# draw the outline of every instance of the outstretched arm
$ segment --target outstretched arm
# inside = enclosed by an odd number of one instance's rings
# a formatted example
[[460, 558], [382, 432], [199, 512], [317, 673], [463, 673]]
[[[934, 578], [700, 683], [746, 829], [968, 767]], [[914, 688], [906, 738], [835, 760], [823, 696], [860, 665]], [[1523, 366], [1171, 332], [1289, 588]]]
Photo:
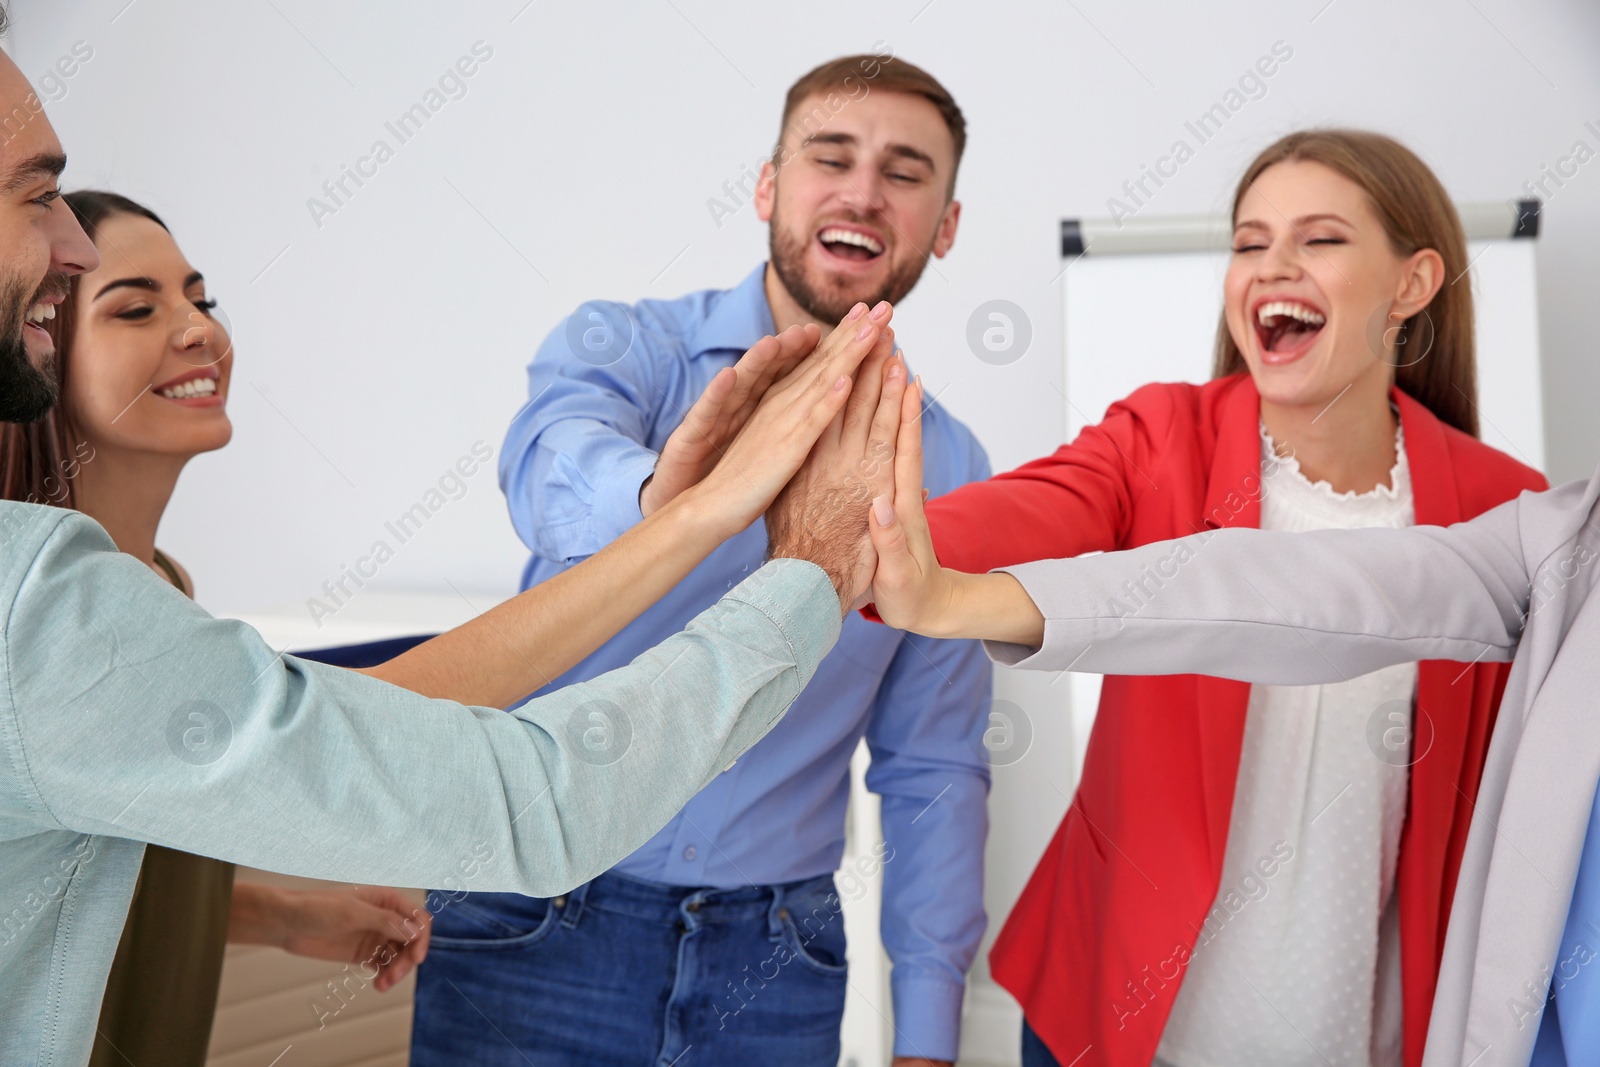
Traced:
[[268, 870], [339, 881], [556, 895], [605, 870], [639, 846], [778, 721], [836, 639], [842, 613], [837, 580], [809, 562], [782, 558], [760, 569], [687, 626], [625, 667], [504, 711], [430, 699], [352, 671], [279, 655], [244, 623], [213, 619], [131, 557], [118, 552], [97, 524], [75, 513], [36, 508], [0, 587], [10, 613], [3, 649], [8, 684], [0, 689], [0, 727], [14, 756], [0, 777], [16, 834], [65, 830], [139, 840]]
[[1513, 501], [1471, 522], [1455, 526], [1286, 533], [1231, 528], [1099, 557], [1025, 564], [984, 579], [1011, 582], [1028, 597], [1043, 620], [1042, 640], [990, 644], [990, 651], [999, 661], [1030, 668], [1129, 674], [1205, 673], [1265, 684], [1314, 684], [1345, 680], [1392, 664], [1422, 660], [1509, 661], [1516, 652], [1530, 588], [1516, 536], [1517, 502]]
[[[676, 634], [622, 668], [531, 701], [509, 713], [429, 699], [355, 672], [276, 655], [248, 625], [214, 619], [113, 545], [100, 527], [79, 514], [14, 504], [0, 512], [10, 565], [0, 572], [0, 604], [10, 610], [0, 641], [0, 731], [12, 751], [0, 784], [18, 834], [57, 829], [135, 839], [287, 873], [361, 882], [556, 895], [608, 868], [642, 844], [696, 793], [772, 729], [836, 640], [843, 608], [865, 590], [875, 559], [865, 541], [865, 501], [888, 488], [886, 477], [819, 517], [823, 525], [771, 537], [771, 561]], [[743, 500], [753, 508], [778, 491], [818, 433], [818, 389], [839, 409], [850, 390], [849, 375], [826, 363], [775, 388], [745, 433], [767, 419], [785, 432], [759, 436], [739, 463], [731, 452], [702, 483], [707, 498]], [[507, 684], [521, 656], [456, 633], [444, 672], [483, 668], [490, 682], [466, 679], [462, 687]], [[858, 433], [864, 455], [874, 439], [892, 440], [898, 423], [900, 378], [886, 376], [878, 431]]]
[[[741, 430], [731, 441], [717, 440], [716, 463], [642, 521], [588, 559], [461, 626], [364, 673], [422, 694], [478, 705], [506, 706], [549, 683], [603, 644], [669, 591], [723, 541], [746, 528], [765, 510], [841, 410], [876, 404], [876, 390], [853, 388], [851, 378], [864, 361], [879, 368], [893, 349], [887, 313], [873, 319], [862, 304], [818, 346], [816, 330], [793, 327], [778, 338], [764, 338], [740, 362], [753, 375], [794, 361], [797, 349], [816, 347], [793, 371], [766, 391], [757, 409], [738, 418]], [[744, 405], [735, 369], [728, 369], [708, 389], [685, 425], [720, 426], [723, 412]]]
[[879, 561], [873, 596], [888, 623], [934, 636], [984, 638], [998, 661], [1027, 668], [1129, 674], [1206, 673], [1260, 683], [1303, 684], [1337, 681], [1395, 663], [1429, 659], [1505, 661], [1514, 656], [1530, 601], [1530, 567], [1523, 543], [1524, 507], [1550, 505], [1531, 493], [1456, 527], [1285, 533], [1227, 529], [1089, 558], [1038, 561], [979, 576], [947, 571], [935, 559], [922, 512], [919, 427], [909, 419], [901, 429], [894, 509], [871, 524]]

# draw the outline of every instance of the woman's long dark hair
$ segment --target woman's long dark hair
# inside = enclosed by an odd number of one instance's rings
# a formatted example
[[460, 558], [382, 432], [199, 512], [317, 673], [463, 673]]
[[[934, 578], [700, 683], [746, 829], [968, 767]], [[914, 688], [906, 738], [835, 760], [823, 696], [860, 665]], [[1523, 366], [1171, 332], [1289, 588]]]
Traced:
[[[46, 416], [31, 424], [0, 424], [0, 499], [76, 508], [74, 480], [80, 467], [93, 459], [93, 448], [84, 441], [65, 399], [82, 276], [74, 276], [54, 318], [43, 324], [55, 344], [54, 372], [59, 400]], [[149, 219], [166, 229], [165, 223], [149, 209], [119, 194], [96, 190], [80, 190], [62, 196], [93, 242], [105, 220], [114, 215], [132, 215]]]

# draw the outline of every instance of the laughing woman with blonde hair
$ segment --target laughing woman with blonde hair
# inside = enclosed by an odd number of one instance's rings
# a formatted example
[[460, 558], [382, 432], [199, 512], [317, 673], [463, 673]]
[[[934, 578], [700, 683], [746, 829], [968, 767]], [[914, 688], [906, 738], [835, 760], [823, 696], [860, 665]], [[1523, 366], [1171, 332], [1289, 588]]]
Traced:
[[[1196, 674], [1106, 677], [1077, 794], [991, 951], [991, 972], [1024, 1006], [1024, 1064], [1200, 1067], [1301, 1064], [1415, 1066], [1421, 1060], [1451, 902], [1506, 666], [1425, 660], [1315, 686], [1255, 685]], [[1214, 379], [1204, 385], [1155, 384], [1136, 391], [1053, 455], [929, 502], [926, 518], [942, 569], [979, 574], [998, 567], [1136, 546], [1227, 526], [1289, 531], [1453, 524], [1545, 484], [1540, 474], [1477, 440], [1472, 302], [1464, 235], [1446, 190], [1411, 150], [1376, 132], [1318, 129], [1286, 135], [1251, 162], [1236, 190]], [[1168, 559], [1124, 590], [1125, 613], [1140, 613], [1183, 561]], [[1375, 754], [1367, 739], [1372, 722], [1415, 745]]]

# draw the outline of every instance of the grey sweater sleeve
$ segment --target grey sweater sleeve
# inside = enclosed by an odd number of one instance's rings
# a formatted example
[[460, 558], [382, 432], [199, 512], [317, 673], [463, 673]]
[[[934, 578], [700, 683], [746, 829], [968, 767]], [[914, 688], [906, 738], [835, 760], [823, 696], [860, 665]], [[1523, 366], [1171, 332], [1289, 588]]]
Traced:
[[1047, 620], [1040, 649], [989, 642], [988, 651], [998, 662], [1023, 668], [1137, 675], [1201, 673], [1266, 684], [1313, 684], [1339, 681], [1397, 663], [1422, 660], [1509, 661], [1515, 653], [1530, 600], [1530, 568], [1524, 556], [1524, 503], [1540, 497], [1529, 493], [1466, 523], [1451, 526], [1282, 533], [1230, 528], [1092, 557], [1036, 562], [1004, 569], [1019, 580]]

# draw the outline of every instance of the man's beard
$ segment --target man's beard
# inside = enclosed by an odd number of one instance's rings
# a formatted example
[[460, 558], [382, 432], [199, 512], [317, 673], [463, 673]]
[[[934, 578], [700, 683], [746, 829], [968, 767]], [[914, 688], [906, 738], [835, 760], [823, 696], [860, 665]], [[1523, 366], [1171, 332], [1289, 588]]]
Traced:
[[52, 271], [31, 295], [26, 282], [13, 277], [0, 286], [0, 422], [29, 423], [44, 417], [56, 404], [59, 392], [55, 352], [45, 358], [43, 367], [36, 367], [29, 355], [24, 334], [27, 310], [42, 297], [64, 294], [68, 287], [67, 275]]
[[791, 235], [781, 224], [779, 216], [774, 215], [770, 227], [770, 256], [775, 271], [790, 295], [805, 312], [826, 327], [838, 324], [856, 303], [863, 302], [870, 307], [883, 300], [896, 304], [912, 290], [926, 267], [928, 255], [916, 256], [892, 273], [876, 291], [864, 294], [854, 293], [826, 294], [813, 285], [806, 274], [805, 257], [810, 238]]

